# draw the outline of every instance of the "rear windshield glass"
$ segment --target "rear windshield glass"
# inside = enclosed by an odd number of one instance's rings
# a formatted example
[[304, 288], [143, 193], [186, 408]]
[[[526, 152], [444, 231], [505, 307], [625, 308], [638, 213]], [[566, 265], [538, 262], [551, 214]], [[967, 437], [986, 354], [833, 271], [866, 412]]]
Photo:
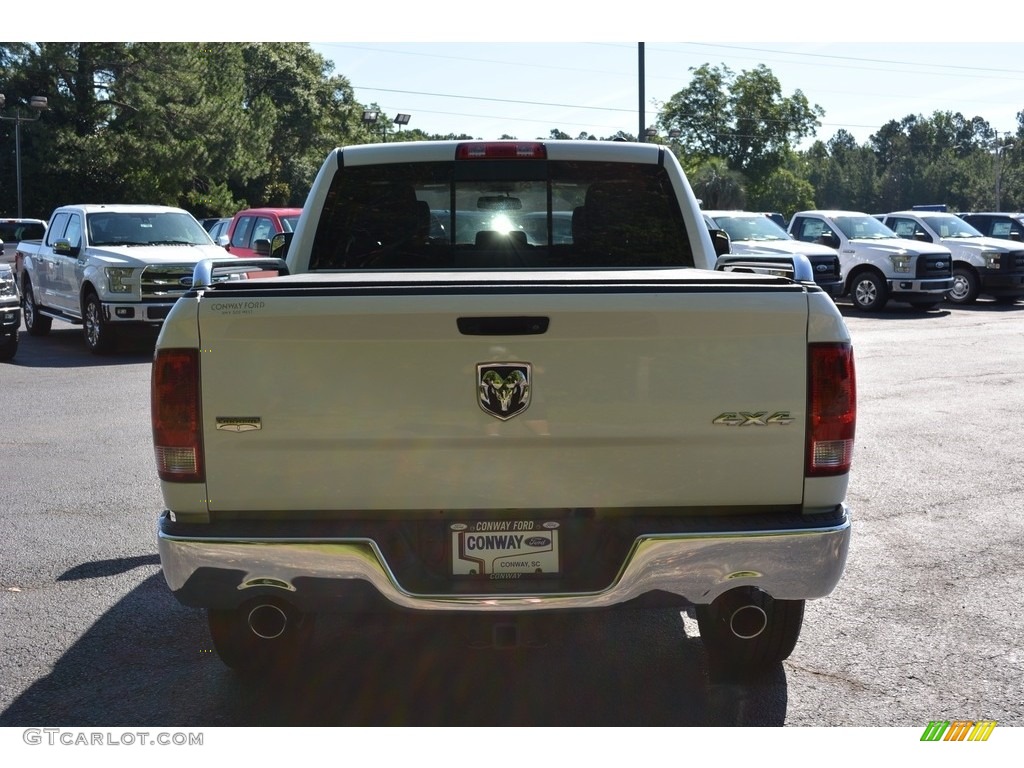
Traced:
[[6, 243], [17, 243], [23, 240], [40, 240], [44, 237], [45, 225], [33, 222], [27, 223], [0, 222], [0, 239]]
[[602, 268], [693, 267], [692, 251], [674, 193], [664, 169], [653, 165], [517, 159], [395, 164], [343, 168], [336, 174], [317, 230], [310, 265], [310, 270], [413, 269]]

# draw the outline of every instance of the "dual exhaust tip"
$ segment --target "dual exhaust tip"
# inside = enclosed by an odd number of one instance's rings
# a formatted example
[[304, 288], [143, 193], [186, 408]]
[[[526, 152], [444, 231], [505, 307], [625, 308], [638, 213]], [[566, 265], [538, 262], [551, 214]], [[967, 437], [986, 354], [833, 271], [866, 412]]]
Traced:
[[753, 640], [763, 633], [768, 627], [768, 617], [767, 613], [760, 603], [758, 592], [754, 590], [737, 589], [726, 593], [718, 598], [721, 605], [720, 615], [727, 624], [729, 630], [733, 636], [741, 640]]
[[[751, 600], [749, 596], [742, 592], [733, 592], [722, 596], [722, 613], [728, 624], [730, 632], [737, 638], [743, 640], [752, 640], [764, 632], [768, 624], [768, 617], [764, 609]], [[256, 636], [265, 640], [273, 640], [282, 636], [287, 630], [292, 619], [287, 611], [276, 603], [258, 603], [248, 611], [246, 620], [249, 630]], [[499, 643], [496, 632], [495, 647], [506, 647], [517, 644], [514, 639], [504, 636]], [[502, 625], [507, 634], [510, 627]]]
[[256, 636], [265, 640], [273, 640], [282, 636], [286, 631], [291, 620], [287, 611], [275, 603], [260, 603], [250, 609], [246, 619], [249, 630]]

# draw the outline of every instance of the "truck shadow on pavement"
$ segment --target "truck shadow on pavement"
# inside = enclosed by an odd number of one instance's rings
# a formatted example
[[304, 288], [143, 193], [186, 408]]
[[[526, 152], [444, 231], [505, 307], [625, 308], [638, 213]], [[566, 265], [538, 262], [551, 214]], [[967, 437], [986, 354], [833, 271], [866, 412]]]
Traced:
[[45, 337], [32, 337], [23, 328], [19, 335], [19, 347], [15, 358], [7, 364], [30, 368], [66, 368], [103, 367], [150, 362], [153, 357], [156, 335], [153, 331], [143, 331], [126, 334], [118, 340], [117, 349], [109, 354], [95, 355], [87, 349], [81, 328], [65, 323], [55, 322], [51, 331]]
[[889, 318], [902, 320], [925, 319], [947, 316], [951, 314], [951, 308], [943, 304], [928, 310], [917, 308], [905, 303], [891, 302], [880, 310], [872, 311], [865, 311], [856, 308], [850, 303], [841, 300], [836, 302], [837, 307], [844, 318], [874, 318], [882, 320]]
[[[327, 726], [780, 726], [785, 724], [787, 697], [786, 673], [781, 663], [757, 681], [732, 681], [709, 673], [701, 640], [686, 637], [678, 611], [655, 609], [543, 617], [515, 648], [489, 642], [492, 623], [449, 617], [401, 617], [354, 629], [335, 617], [322, 616], [306, 654], [291, 672], [254, 681], [240, 679], [220, 662], [212, 647], [203, 612], [178, 605], [158, 572], [148, 577], [104, 614], [55, 663], [50, 674], [29, 685], [0, 715], [0, 726], [130, 727]], [[133, 558], [131, 564], [82, 564], [70, 570], [61, 580], [100, 578], [154, 562], [152, 558]]]
[[836, 305], [843, 317], [880, 318], [878, 319], [893, 318], [906, 319], [944, 317], [960, 312], [1009, 313], [1024, 311], [1024, 303], [1001, 303], [991, 299], [979, 298], [975, 303], [962, 305], [942, 303], [933, 309], [927, 310], [916, 308], [908, 304], [894, 301], [889, 303], [880, 311], [867, 312], [857, 309], [846, 299], [836, 300]]

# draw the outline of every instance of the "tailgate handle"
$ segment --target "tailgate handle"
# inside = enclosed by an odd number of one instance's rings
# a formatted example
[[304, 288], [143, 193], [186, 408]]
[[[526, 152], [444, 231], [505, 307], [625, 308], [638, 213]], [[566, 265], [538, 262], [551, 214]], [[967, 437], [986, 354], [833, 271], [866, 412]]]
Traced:
[[535, 335], [547, 333], [549, 324], [549, 317], [539, 317], [519, 316], [515, 317], [498, 316], [494, 317], [458, 317], [457, 324], [461, 334], [476, 336]]

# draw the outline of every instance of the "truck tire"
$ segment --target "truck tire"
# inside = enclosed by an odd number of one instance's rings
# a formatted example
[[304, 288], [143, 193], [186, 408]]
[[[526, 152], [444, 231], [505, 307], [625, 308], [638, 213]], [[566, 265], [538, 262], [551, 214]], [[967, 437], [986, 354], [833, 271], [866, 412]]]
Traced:
[[88, 349], [95, 354], [105, 354], [113, 350], [116, 346], [116, 330], [108, 323], [103, 320], [102, 307], [96, 293], [90, 291], [85, 298], [82, 311], [84, 336]]
[[27, 275], [23, 282], [22, 292], [23, 296], [22, 304], [25, 325], [29, 335], [37, 337], [45, 336], [51, 329], [52, 319], [39, 313], [38, 307], [35, 302], [31, 283]]
[[222, 662], [243, 677], [267, 677], [287, 671], [295, 665], [312, 634], [315, 616], [308, 614], [301, 614], [275, 601], [258, 600], [234, 610], [208, 610], [208, 622], [214, 648]]
[[731, 674], [748, 675], [764, 672], [789, 657], [795, 646], [801, 632], [805, 600], [775, 600], [759, 589], [741, 588], [725, 593], [709, 605], [696, 605], [696, 615], [701, 636], [712, 670]]
[[953, 269], [953, 286], [946, 294], [946, 299], [953, 304], [962, 305], [974, 304], [980, 292], [980, 287], [978, 277], [971, 268], [957, 267]]
[[856, 274], [851, 281], [850, 294], [854, 307], [863, 311], [880, 311], [888, 301], [888, 289], [886, 281], [876, 273], [868, 271]]

